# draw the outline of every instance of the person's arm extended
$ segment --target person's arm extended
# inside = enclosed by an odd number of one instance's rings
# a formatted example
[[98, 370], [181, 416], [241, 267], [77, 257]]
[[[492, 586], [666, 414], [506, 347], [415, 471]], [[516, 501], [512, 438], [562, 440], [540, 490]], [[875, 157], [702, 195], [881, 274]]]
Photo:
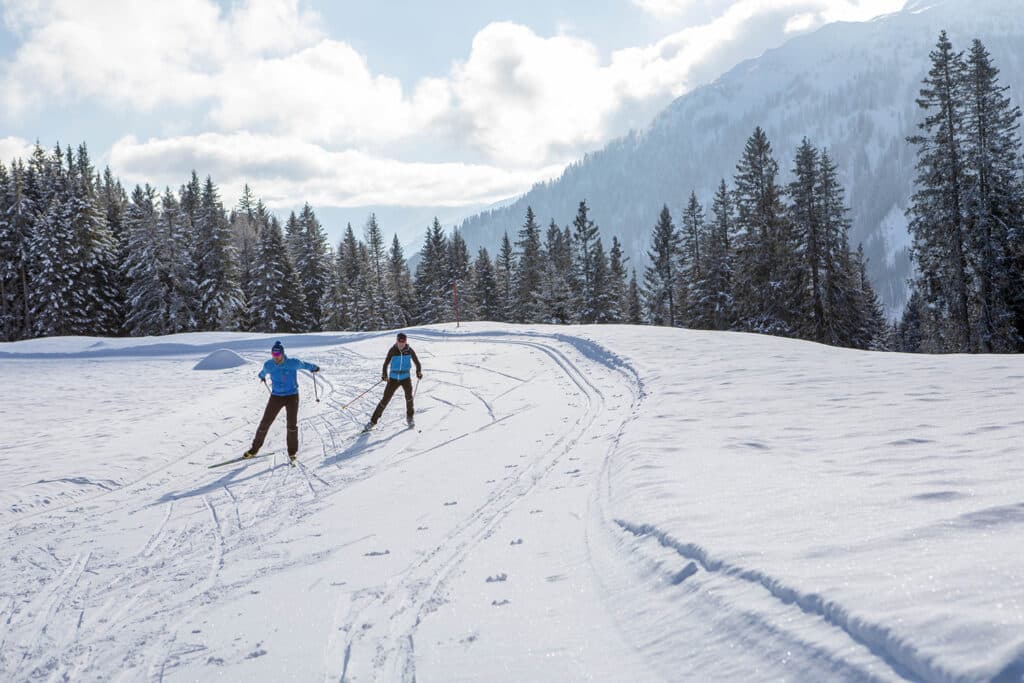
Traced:
[[320, 370], [319, 366], [308, 362], [300, 361], [300, 364], [302, 368], [311, 372], [317, 372]]

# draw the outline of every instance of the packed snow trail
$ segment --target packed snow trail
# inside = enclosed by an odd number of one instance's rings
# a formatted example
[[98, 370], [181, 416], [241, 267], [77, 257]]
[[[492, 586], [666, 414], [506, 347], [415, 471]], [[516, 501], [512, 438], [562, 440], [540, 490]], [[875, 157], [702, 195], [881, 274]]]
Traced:
[[[260, 681], [661, 680], [1015, 680], [1024, 663], [1022, 580], [1015, 536], [1021, 522], [1021, 428], [1001, 381], [1024, 378], [1019, 358], [935, 359], [849, 352], [784, 340], [644, 328], [526, 328], [478, 324], [463, 330], [411, 329], [410, 340], [424, 364], [415, 429], [407, 429], [400, 400], [392, 403], [375, 431], [359, 433], [383, 386], [341, 409], [376, 379], [390, 335], [309, 335], [283, 338], [290, 354], [321, 365], [321, 404], [302, 377], [299, 467], [286, 464], [283, 415], [272, 428], [261, 461], [206, 469], [247, 448], [267, 394], [253, 377], [271, 342], [242, 335], [186, 335], [188, 344], [43, 340], [0, 347], [0, 364], [9, 378], [35, 376], [46, 391], [13, 408], [13, 438], [0, 444], [0, 515], [5, 553], [0, 559], [0, 680], [205, 680], [219, 676]], [[192, 365], [222, 345], [252, 362], [245, 366], [194, 373]], [[956, 402], [953, 390], [969, 393], [969, 405]]]

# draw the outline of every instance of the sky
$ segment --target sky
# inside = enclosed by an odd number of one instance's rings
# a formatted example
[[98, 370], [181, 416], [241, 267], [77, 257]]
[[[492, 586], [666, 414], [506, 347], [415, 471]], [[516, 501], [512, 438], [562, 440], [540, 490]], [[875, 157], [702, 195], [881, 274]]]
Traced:
[[633, 129], [642, 129], [675, 98], [794, 36], [833, 21], [861, 21], [900, 9], [905, 0], [610, 0], [606, 2], [521, 0], [347, 2], [323, 0], [181, 0], [175, 3], [102, 0], [0, 0], [0, 160], [24, 155], [36, 139], [45, 147], [86, 142], [96, 163], [109, 166], [124, 183], [178, 187], [193, 170], [213, 177], [230, 208], [246, 182], [275, 211], [310, 205], [351, 214], [400, 207], [465, 213], [524, 193], [536, 182], [557, 177], [568, 164]]

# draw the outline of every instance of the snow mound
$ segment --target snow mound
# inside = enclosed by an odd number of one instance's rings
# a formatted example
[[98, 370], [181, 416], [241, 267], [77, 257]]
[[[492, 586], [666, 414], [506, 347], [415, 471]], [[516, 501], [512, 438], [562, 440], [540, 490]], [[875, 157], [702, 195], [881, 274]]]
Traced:
[[236, 367], [249, 363], [237, 353], [227, 349], [220, 349], [211, 353], [193, 367], [194, 370], [221, 370]]

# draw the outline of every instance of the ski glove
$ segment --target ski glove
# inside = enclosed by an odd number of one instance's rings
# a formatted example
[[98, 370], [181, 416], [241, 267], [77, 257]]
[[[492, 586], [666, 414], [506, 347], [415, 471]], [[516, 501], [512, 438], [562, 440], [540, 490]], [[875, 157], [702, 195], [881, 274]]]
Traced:
[[422, 379], [422, 372], [418, 372], [416, 373], [417, 379]]
[[314, 366], [314, 369], [310, 372], [316, 373], [320, 371], [320, 370], [319, 366]]
[[388, 379], [386, 374], [382, 374], [381, 379], [381, 381], [387, 381], [387, 379]]

